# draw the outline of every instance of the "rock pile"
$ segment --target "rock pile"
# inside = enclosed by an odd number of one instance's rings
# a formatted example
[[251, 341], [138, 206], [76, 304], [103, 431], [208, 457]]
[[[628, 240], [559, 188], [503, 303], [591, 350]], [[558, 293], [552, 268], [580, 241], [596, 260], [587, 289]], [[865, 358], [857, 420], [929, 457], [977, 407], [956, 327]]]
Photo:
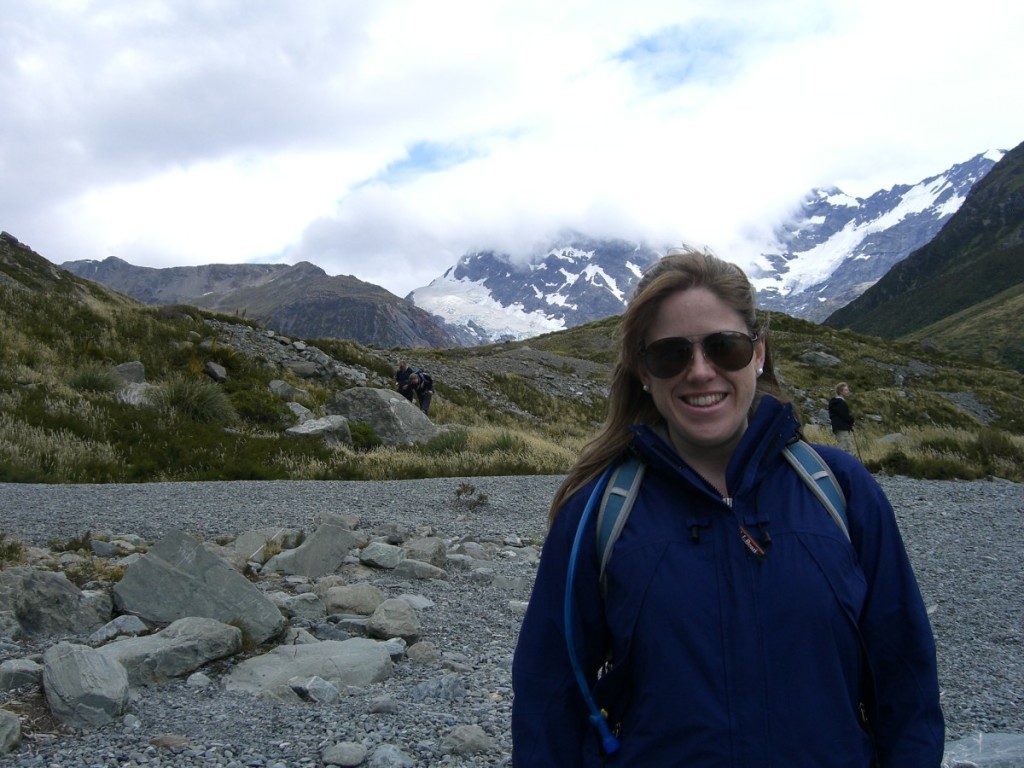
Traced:
[[[89, 553], [57, 553], [29, 547], [24, 565], [0, 571], [0, 659], [0, 697], [38, 696], [65, 734], [114, 727], [130, 718], [129, 703], [175, 681], [196, 687], [212, 686], [214, 674], [222, 690], [279, 702], [329, 706], [355, 691], [378, 687], [410, 665], [448, 666], [445, 675], [421, 685], [423, 697], [466, 696], [459, 674], [471, 668], [450, 658], [424, 633], [420, 615], [434, 604], [423, 592], [392, 590], [393, 585], [445, 583], [453, 572], [507, 595], [504, 612], [514, 624], [523, 610], [539, 550], [512, 537], [503, 540], [441, 539], [428, 525], [412, 531], [393, 524], [365, 532], [351, 515], [326, 515], [311, 534], [283, 528], [245, 531], [230, 541], [204, 542], [180, 530], [172, 530], [151, 545], [130, 534], [91, 540]], [[445, 740], [447, 752], [468, 755], [497, 750], [500, 746], [480, 726], [452, 725]], [[37, 734], [24, 732], [17, 711], [0, 708], [0, 753], [17, 753], [24, 739], [33, 740]], [[324, 745], [321, 759], [328, 765], [360, 765], [368, 756], [365, 744], [343, 740]], [[90, 572], [121, 577], [77, 587], [59, 569], [72, 562], [91, 561]], [[379, 744], [377, 765], [407, 765], [404, 744]], [[514, 563], [522, 576], [497, 575], [495, 562]], [[394, 707], [385, 697], [374, 706]]]

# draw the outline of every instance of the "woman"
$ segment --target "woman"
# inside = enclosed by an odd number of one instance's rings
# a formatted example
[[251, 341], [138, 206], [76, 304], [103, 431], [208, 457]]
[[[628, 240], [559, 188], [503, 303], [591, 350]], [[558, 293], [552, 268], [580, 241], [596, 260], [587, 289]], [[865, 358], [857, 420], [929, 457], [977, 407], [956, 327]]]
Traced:
[[[801, 433], [791, 407], [781, 401], [765, 328], [757, 317], [753, 287], [741, 269], [708, 254], [685, 250], [671, 253], [646, 271], [621, 322], [618, 360], [612, 382], [608, 419], [585, 449], [554, 498], [548, 535], [513, 662], [513, 764], [532, 768], [610, 765], [632, 766], [865, 768], [876, 766], [940, 766], [944, 739], [933, 639], [924, 606], [889, 503], [871, 475], [852, 457], [834, 448], [817, 447], [837, 477], [848, 502], [849, 541], [780, 452]], [[599, 584], [594, 530], [583, 535], [574, 573], [573, 631], [581, 667], [621, 744], [613, 754], [605, 754], [570, 665], [563, 608], [570, 553], [578, 524], [600, 472], [632, 450], [647, 464], [640, 492]]]

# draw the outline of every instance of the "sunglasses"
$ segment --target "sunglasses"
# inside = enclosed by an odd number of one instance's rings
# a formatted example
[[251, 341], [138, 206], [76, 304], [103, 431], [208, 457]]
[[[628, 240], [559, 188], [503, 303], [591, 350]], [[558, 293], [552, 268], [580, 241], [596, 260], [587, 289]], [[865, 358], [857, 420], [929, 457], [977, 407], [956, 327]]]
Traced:
[[681, 337], [671, 337], [658, 340], [649, 345], [641, 344], [640, 354], [646, 368], [650, 374], [658, 378], [671, 378], [684, 371], [693, 359], [695, 345], [700, 344], [704, 358], [715, 367], [727, 371], [737, 371], [747, 366], [753, 357], [754, 345], [758, 338], [756, 334], [752, 336], [737, 331], [723, 331], [707, 335], [695, 341]]

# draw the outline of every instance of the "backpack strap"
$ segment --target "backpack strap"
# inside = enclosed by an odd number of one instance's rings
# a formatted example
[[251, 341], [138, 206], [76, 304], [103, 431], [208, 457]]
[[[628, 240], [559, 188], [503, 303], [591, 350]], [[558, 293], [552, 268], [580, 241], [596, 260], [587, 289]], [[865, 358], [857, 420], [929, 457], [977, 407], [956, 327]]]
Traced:
[[592, 694], [576, 652], [575, 624], [576, 620], [573, 599], [574, 582], [581, 545], [590, 519], [599, 500], [603, 498], [614, 469], [613, 465], [605, 469], [599, 478], [587, 502], [578, 524], [569, 558], [563, 604], [563, 616], [568, 654], [576, 681], [589, 713], [589, 720], [598, 732], [603, 749], [607, 755], [615, 754], [621, 746], [618, 738], [612, 733], [605, 712], [599, 708]]
[[610, 476], [598, 511], [597, 524], [597, 550], [600, 564], [599, 575], [602, 593], [606, 593], [605, 569], [615, 543], [621, 533], [639, 492], [647, 464], [634, 455], [615, 466]]
[[846, 513], [846, 501], [842, 489], [830, 468], [813, 447], [803, 440], [799, 440], [785, 446], [783, 453], [785, 457], [824, 506], [846, 538], [850, 540], [848, 521]]

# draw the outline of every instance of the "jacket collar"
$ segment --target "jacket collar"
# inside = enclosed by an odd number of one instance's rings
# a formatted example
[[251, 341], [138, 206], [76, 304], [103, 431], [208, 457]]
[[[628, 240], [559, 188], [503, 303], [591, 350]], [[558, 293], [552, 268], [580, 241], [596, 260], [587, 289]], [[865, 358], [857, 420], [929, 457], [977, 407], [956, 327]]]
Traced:
[[[779, 457], [784, 446], [799, 437], [799, 423], [796, 419], [791, 404], [781, 402], [768, 394], [758, 396], [747, 428], [730, 460], [726, 474], [730, 494], [737, 496], [754, 487], [769, 466]], [[685, 463], [672, 446], [664, 422], [654, 425], [639, 424], [632, 427], [633, 435], [632, 448], [651, 467], [658, 471], [682, 474], [698, 485], [704, 484], [699, 475]]]

